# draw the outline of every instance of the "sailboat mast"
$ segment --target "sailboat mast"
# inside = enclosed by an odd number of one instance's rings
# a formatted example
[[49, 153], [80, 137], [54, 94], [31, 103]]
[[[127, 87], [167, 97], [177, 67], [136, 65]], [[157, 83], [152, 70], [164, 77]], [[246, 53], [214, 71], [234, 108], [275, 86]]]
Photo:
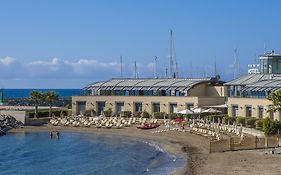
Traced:
[[173, 53], [172, 38], [172, 30], [170, 30], [170, 49], [169, 64], [169, 70], [170, 68], [169, 72], [170, 70], [169, 78], [172, 78], [173, 76], [173, 65], [174, 67], [173, 62]]
[[122, 60], [122, 56], [120, 56], [120, 75], [122, 79], [123, 77], [123, 69]]

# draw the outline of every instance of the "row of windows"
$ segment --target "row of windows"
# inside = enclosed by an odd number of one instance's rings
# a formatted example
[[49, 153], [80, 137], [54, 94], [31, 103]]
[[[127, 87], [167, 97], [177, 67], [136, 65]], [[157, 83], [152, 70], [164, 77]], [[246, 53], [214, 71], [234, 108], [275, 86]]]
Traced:
[[271, 92], [272, 91], [261, 91], [257, 90], [253, 91], [244, 91], [242, 92], [243, 87], [241, 86], [230, 86], [228, 90], [228, 96], [233, 97], [238, 97], [255, 98], [267, 98], [268, 96]]
[[104, 96], [102, 95], [109, 96], [183, 96], [187, 95], [186, 93], [176, 90], [175, 91], [167, 90], [156, 90], [158, 91], [152, 90], [118, 90], [100, 90], [99, 95]]
[[[143, 110], [143, 103], [141, 102], [135, 102], [133, 103], [134, 105], [133, 112], [142, 112]], [[125, 110], [124, 105], [125, 105], [124, 102], [116, 102], [115, 108], [115, 112], [117, 113], [121, 112]], [[105, 102], [97, 102], [97, 109], [98, 114], [101, 114], [102, 110], [103, 112], [105, 108]], [[163, 104], [157, 103], [152, 103], [152, 111], [155, 112], [161, 112], [161, 105]], [[172, 103], [170, 104], [169, 105], [170, 113], [174, 113], [177, 112], [177, 105], [176, 103]], [[186, 109], [190, 109], [194, 107], [194, 104], [192, 103], [187, 103], [186, 105]], [[164, 103], [163, 105], [165, 105]]]
[[[249, 105], [245, 105], [245, 114], [241, 116], [250, 117], [254, 116], [253, 115], [253, 110], [256, 109], [251, 107], [253, 106]], [[259, 118], [263, 118], [266, 114], [265, 108], [263, 106], [259, 106], [256, 108], [257, 112], [257, 117]], [[237, 105], [233, 105], [231, 106], [232, 110], [232, 116], [240, 116], [238, 110], [239, 110], [239, 106]], [[270, 111], [269, 114], [270, 117], [273, 121], [274, 115], [274, 113]], [[241, 109], [244, 107], [240, 107]]]

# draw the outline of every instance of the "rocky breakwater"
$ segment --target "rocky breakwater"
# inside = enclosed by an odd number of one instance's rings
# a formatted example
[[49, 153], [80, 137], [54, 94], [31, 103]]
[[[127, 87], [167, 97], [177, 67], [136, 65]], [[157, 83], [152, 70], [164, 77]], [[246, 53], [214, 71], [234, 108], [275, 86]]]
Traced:
[[22, 126], [24, 124], [21, 122], [16, 120], [13, 116], [7, 115], [0, 115], [0, 136], [3, 135], [4, 135], [10, 130], [13, 128], [17, 128]]

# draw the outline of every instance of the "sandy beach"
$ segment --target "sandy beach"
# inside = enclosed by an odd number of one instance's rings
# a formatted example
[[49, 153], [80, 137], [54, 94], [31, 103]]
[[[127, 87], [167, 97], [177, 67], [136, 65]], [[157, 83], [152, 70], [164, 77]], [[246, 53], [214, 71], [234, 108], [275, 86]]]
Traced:
[[269, 174], [272, 175], [277, 175], [281, 174], [281, 169], [278, 162], [281, 162], [281, 154], [265, 154], [265, 150], [254, 150], [238, 151], [215, 153], [209, 154], [209, 143], [206, 138], [187, 132], [171, 131], [160, 133], [151, 133], [151, 130], [140, 130], [134, 127], [130, 127], [122, 129], [103, 129], [93, 128], [71, 127], [49, 126], [28, 126], [18, 129], [13, 129], [10, 133], [25, 132], [39, 132], [44, 131], [48, 132], [57, 130], [62, 132], [66, 131], [77, 132], [92, 132], [98, 134], [113, 134], [138, 138], [156, 142], [166, 150], [174, 154], [180, 154], [186, 156], [187, 160], [187, 164], [174, 174], [203, 175], [242, 175], [246, 174], [265, 175]]

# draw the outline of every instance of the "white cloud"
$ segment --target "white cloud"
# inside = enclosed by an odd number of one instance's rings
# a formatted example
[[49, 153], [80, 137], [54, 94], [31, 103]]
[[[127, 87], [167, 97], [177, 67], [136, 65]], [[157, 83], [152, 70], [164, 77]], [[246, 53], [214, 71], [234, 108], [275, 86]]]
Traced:
[[59, 64], [59, 59], [58, 58], [54, 58], [50, 61], [43, 61], [39, 60], [37, 61], [33, 61], [27, 64], [31, 65], [44, 65], [51, 66], [55, 66]]
[[9, 65], [15, 62], [17, 60], [11, 57], [6, 57], [1, 59], [0, 58], [0, 63], [4, 65]]

